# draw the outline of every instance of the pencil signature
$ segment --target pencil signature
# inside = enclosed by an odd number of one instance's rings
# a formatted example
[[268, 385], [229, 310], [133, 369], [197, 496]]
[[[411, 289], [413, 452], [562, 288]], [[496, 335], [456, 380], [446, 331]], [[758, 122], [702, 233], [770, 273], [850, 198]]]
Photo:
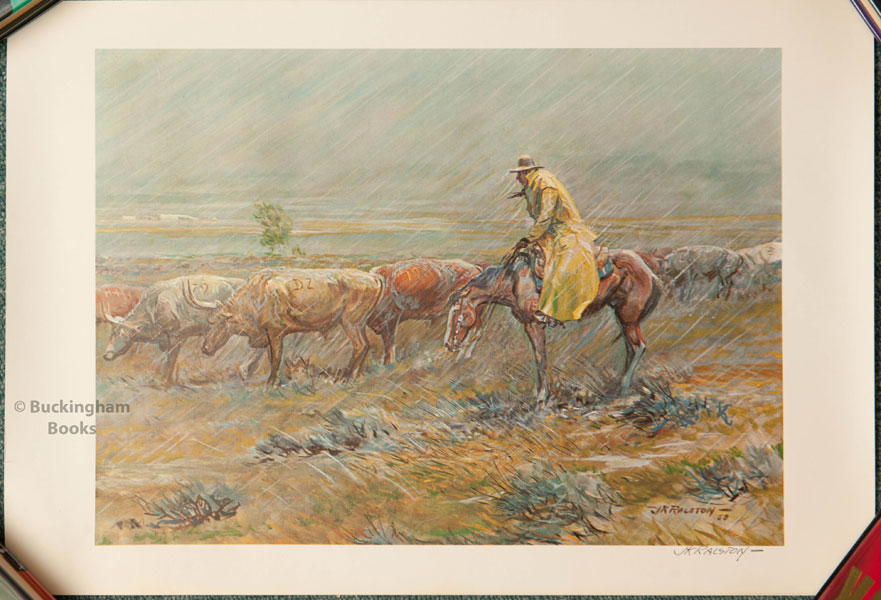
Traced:
[[688, 546], [672, 550], [674, 555], [678, 557], [688, 556], [695, 557], [729, 556], [734, 558], [735, 562], [738, 562], [749, 553], [758, 553], [764, 550], [757, 548], [753, 548], [749, 546]]

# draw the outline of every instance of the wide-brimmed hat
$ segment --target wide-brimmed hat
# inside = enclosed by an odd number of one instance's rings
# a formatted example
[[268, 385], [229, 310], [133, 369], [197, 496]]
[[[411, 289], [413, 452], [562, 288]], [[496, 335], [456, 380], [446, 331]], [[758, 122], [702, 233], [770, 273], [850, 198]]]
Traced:
[[518, 167], [514, 169], [509, 170], [509, 173], [515, 173], [533, 170], [536, 169], [543, 168], [542, 166], [536, 165], [534, 161], [531, 156], [527, 155], [521, 155], [518, 160]]

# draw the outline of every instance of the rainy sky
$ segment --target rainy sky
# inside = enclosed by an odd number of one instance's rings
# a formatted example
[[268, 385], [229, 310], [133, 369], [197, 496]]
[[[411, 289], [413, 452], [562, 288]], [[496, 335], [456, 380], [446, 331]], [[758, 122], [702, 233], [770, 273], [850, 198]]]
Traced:
[[779, 213], [781, 153], [780, 105], [781, 57], [779, 50], [731, 49], [519, 50], [101, 50], [96, 54], [97, 214], [99, 221], [168, 211], [232, 223], [248, 221], [255, 200], [279, 201], [295, 216], [373, 220], [441, 212], [477, 220], [510, 218], [517, 208], [503, 198], [515, 188], [514, 178], [505, 172], [526, 152], [564, 181], [586, 218]]

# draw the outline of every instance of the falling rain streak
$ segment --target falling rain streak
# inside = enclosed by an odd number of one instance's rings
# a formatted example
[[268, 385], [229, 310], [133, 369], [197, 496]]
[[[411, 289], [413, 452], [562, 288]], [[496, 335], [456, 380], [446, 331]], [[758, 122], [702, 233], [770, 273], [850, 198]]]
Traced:
[[[96, 278], [99, 286], [118, 286], [96, 310], [96, 385], [99, 402], [133, 407], [131, 411], [97, 414], [96, 542], [101, 544], [192, 543], [662, 544], [714, 549], [783, 544], [783, 485], [781, 279], [781, 55], [780, 49], [677, 49], [463, 50], [101, 50], [96, 53]], [[463, 259], [457, 274], [468, 277], [496, 263], [533, 225], [509, 170], [527, 152], [563, 181], [601, 245], [644, 252], [657, 271], [660, 300], [640, 326], [648, 344], [628, 395], [616, 391], [627, 353], [611, 311], [547, 331], [551, 400], [540, 406], [534, 399], [536, 369], [529, 340], [506, 306], [489, 311], [470, 360], [444, 351], [449, 289], [433, 298], [441, 308], [426, 319], [410, 317], [406, 295], [381, 306], [397, 312], [393, 354], [381, 326], [367, 332], [363, 373], [341, 377], [358, 342], [348, 322], [286, 336], [279, 387], [265, 386], [271, 353], [236, 335], [209, 357], [201, 334], [176, 345], [166, 333], [128, 345], [118, 306], [176, 298], [191, 280], [189, 301], [168, 312], [142, 310], [165, 325], [227, 298], [263, 267], [374, 269], [411, 258]], [[253, 214], [255, 202], [277, 203], [292, 220], [291, 243], [301, 250], [267, 258]], [[301, 274], [291, 293], [313, 293], [323, 280]], [[685, 260], [681, 272], [672, 273], [672, 256]]]

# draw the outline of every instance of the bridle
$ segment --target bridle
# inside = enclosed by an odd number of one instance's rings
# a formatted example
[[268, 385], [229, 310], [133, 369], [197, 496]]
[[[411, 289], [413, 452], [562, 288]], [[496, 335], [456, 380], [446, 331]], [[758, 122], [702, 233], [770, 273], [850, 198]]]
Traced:
[[[475, 312], [475, 322], [461, 342], [458, 339], [464, 319], [463, 312], [463, 305], [468, 300], [467, 295], [471, 288], [463, 288], [451, 304], [451, 310], [456, 309], [457, 315], [455, 321], [451, 320], [448, 326], [448, 332], [445, 339], [455, 342], [455, 348], [447, 346], [448, 350], [455, 352], [459, 351], [459, 359], [464, 358], [469, 358], [481, 337], [485, 325], [491, 314], [495, 305], [493, 302], [486, 312], [483, 319], [480, 318], [477, 307], [469, 307]], [[479, 322], [480, 324], [475, 333], [475, 327]]]

